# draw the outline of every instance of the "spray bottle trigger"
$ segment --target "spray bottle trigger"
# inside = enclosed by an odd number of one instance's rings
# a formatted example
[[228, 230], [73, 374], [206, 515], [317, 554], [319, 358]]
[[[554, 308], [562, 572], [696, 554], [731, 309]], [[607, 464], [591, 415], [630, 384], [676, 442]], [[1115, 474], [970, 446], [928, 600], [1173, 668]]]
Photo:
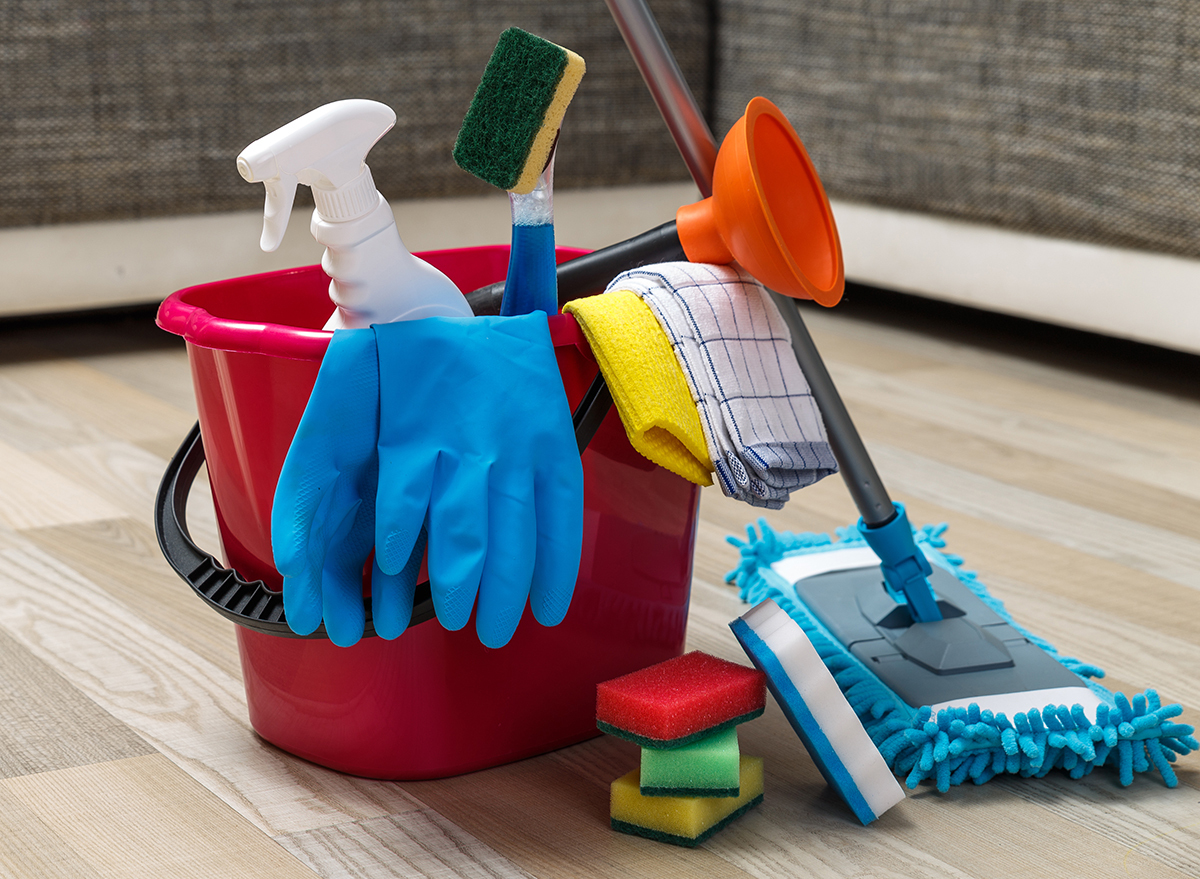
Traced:
[[294, 175], [285, 172], [274, 178], [263, 181], [266, 191], [263, 228], [260, 244], [261, 249], [266, 252], [274, 252], [281, 244], [290, 218], [298, 182], [298, 178]]

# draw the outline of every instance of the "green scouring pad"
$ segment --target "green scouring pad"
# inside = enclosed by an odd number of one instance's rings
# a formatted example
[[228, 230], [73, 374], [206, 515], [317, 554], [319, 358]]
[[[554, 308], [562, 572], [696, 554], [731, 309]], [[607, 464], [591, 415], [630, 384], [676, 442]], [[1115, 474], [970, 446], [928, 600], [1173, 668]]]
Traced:
[[740, 753], [736, 727], [706, 737], [686, 746], [668, 750], [643, 748], [641, 752], [640, 777], [640, 791], [643, 796], [738, 797], [740, 792]]
[[565, 112], [585, 71], [585, 62], [576, 53], [513, 26], [502, 33], [459, 131], [453, 151], [454, 160], [463, 169], [501, 189], [521, 194], [532, 191], [550, 156]]

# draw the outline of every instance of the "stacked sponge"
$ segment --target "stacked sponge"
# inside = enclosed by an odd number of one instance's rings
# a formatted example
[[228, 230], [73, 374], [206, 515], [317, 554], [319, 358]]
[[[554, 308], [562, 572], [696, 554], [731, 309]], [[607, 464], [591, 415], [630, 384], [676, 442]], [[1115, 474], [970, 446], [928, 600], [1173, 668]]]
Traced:
[[736, 726], [762, 714], [765, 706], [765, 675], [761, 672], [696, 651], [597, 685], [597, 725], [601, 730], [641, 745], [641, 766], [611, 784], [610, 819], [613, 829], [685, 846], [696, 846], [763, 800], [763, 767], [761, 758], [740, 755]]

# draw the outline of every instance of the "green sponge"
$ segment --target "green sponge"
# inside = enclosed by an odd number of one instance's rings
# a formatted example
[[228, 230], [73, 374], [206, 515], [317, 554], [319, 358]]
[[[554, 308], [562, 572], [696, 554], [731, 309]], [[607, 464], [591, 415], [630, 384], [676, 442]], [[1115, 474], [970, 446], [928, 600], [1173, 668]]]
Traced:
[[643, 796], [737, 797], [740, 792], [739, 772], [740, 754], [736, 727], [706, 737], [689, 745], [669, 750], [642, 748], [640, 771], [640, 791]]
[[567, 107], [586, 69], [583, 58], [571, 51], [513, 26], [501, 34], [458, 134], [453, 152], [454, 161], [463, 169], [501, 189], [521, 194], [532, 191], [549, 158]]

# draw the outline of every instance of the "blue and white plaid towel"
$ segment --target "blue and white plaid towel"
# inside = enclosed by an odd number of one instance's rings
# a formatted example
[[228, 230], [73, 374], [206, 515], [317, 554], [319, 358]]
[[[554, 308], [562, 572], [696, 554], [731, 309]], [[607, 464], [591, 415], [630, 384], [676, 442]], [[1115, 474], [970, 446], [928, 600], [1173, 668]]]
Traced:
[[780, 509], [791, 493], [838, 470], [821, 416], [791, 347], [789, 330], [764, 287], [739, 267], [677, 262], [643, 267], [622, 273], [608, 285], [608, 290], [625, 289], [639, 295], [655, 314], [672, 344], [699, 412], [709, 452], [723, 493], [758, 507]]

